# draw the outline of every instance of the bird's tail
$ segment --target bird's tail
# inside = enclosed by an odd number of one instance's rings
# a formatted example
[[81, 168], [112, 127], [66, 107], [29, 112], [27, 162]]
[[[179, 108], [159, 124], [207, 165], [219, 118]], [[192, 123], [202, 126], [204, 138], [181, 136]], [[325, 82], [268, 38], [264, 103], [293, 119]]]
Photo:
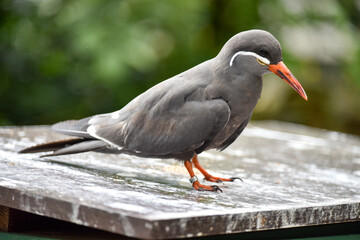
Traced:
[[21, 153], [30, 153], [47, 152], [52, 151], [52, 153], [40, 156], [43, 157], [62, 155], [78, 153], [90, 151], [98, 150], [102, 148], [106, 148], [106, 144], [100, 140], [89, 139], [83, 138], [71, 138], [73, 139], [68, 139], [57, 141], [41, 144], [29, 147], [18, 152]]

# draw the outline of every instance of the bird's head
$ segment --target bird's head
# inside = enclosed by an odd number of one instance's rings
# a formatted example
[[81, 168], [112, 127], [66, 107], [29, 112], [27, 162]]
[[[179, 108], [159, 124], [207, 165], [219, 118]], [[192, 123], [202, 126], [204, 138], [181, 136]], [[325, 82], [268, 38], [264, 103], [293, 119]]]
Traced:
[[286, 66], [283, 61], [282, 56], [280, 43], [278, 41], [273, 35], [266, 31], [260, 30], [248, 30], [240, 33], [232, 37], [224, 46], [218, 56], [223, 60], [225, 57], [226, 61], [227, 67], [235, 72], [243, 73], [245, 71], [250, 74], [261, 75], [270, 71], [274, 73], [284, 80], [307, 101], [307, 96], [302, 86]]

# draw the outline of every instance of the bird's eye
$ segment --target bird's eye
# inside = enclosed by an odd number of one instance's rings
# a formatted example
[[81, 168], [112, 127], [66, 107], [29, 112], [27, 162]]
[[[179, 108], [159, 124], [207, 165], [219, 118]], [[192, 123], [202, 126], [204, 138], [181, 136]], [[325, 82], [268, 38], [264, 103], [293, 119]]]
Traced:
[[261, 56], [266, 57], [268, 56], [268, 51], [267, 51], [263, 49], [262, 48], [259, 52]]
[[267, 64], [258, 58], [257, 57], [257, 61], [259, 64], [264, 66], [267, 65]]

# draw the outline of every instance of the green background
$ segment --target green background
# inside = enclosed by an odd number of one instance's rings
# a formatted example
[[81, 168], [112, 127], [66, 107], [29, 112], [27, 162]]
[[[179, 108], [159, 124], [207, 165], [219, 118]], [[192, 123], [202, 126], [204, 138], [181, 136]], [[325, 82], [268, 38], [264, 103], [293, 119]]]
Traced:
[[306, 90], [309, 101], [304, 101], [290, 86], [273, 74], [266, 75], [262, 97], [254, 113], [253, 119], [275, 119], [346, 132], [360, 135], [360, 0], [334, 0], [300, 1], [272, 0], [265, 1], [211, 0], [135, 0], [111, 1], [89, 0], [66, 1], [56, 0], [27, 0], [21, 1], [1, 0], [0, 8], [0, 125], [48, 124], [67, 119], [76, 119], [99, 113], [109, 112], [119, 109], [136, 96], [157, 83], [215, 56], [230, 37], [241, 31], [257, 28], [269, 31], [278, 38], [282, 45], [284, 61]]

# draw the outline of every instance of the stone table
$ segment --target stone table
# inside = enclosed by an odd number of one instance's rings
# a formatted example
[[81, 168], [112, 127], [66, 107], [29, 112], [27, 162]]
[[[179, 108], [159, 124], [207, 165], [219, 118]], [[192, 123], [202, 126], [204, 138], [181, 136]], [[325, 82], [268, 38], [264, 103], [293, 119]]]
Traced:
[[358, 137], [281, 122], [265, 121], [250, 124], [236, 142], [223, 152], [211, 151], [202, 153], [199, 158], [205, 169], [216, 176], [233, 177], [241, 177], [243, 181], [219, 184], [224, 193], [198, 192], [191, 188], [188, 174], [180, 161], [172, 160], [145, 159], [124, 155], [108, 155], [97, 153], [87, 153], [57, 157], [39, 158], [40, 154], [18, 154], [17, 151], [32, 145], [65, 137], [50, 131], [47, 126], [20, 127], [0, 127], [0, 205], [6, 207], [66, 221], [131, 237], [153, 239], [181, 238], [257, 231], [360, 221], [360, 141]]

